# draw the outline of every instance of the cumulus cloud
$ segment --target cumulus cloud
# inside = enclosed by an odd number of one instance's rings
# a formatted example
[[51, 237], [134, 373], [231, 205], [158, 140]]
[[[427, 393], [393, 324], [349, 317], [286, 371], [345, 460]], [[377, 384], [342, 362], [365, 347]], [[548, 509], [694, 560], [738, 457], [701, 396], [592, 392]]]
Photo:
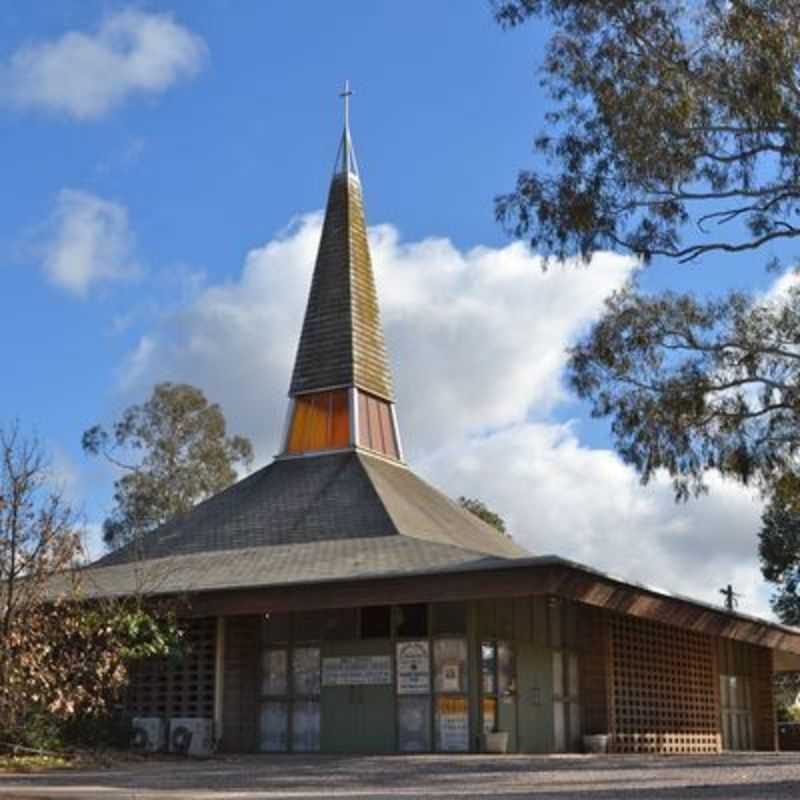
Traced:
[[[405, 244], [394, 227], [386, 225], [370, 229], [372, 252], [408, 453], [423, 454], [455, 439], [525, 421], [529, 414], [543, 415], [563, 397], [560, 379], [567, 344], [598, 312], [605, 296], [628, 278], [634, 266], [631, 260], [601, 255], [589, 271], [570, 267], [542, 272], [540, 260], [519, 243], [496, 249], [478, 248], [462, 253], [444, 238]], [[321, 215], [309, 214], [264, 246], [248, 253], [240, 280], [203, 290], [189, 306], [170, 316], [157, 334], [146, 334], [123, 370], [123, 387], [135, 390], [145, 379], [173, 377], [199, 380], [239, 417], [257, 442], [262, 457], [275, 453], [289, 379], [321, 228]]]
[[140, 270], [133, 257], [133, 236], [129, 226], [127, 211], [124, 206], [83, 191], [64, 189], [59, 194], [40, 249], [42, 267], [52, 284], [81, 297], [86, 297], [92, 285], [100, 282], [132, 279]]
[[579, 441], [575, 424], [525, 423], [488, 437], [474, 438], [443, 448], [421, 462], [420, 471], [451, 494], [482, 497], [491, 507], [501, 510], [516, 540], [535, 553], [559, 555], [616, 575], [717, 604], [722, 601], [718, 589], [731, 582], [742, 597], [742, 610], [769, 616], [768, 594], [757, 566], [755, 552], [761, 505], [757, 496], [739, 486], [710, 475], [710, 494], [687, 503], [676, 504], [670, 483], [663, 476], [644, 488], [633, 471], [609, 450], [586, 447]]
[[134, 94], [159, 94], [181, 80], [196, 75], [205, 60], [206, 46], [201, 38], [179, 24], [170, 15], [149, 13], [134, 9], [124, 9], [107, 17], [95, 32], [68, 31], [55, 40], [27, 43], [15, 51], [5, 63], [0, 64], [0, 101], [15, 108], [36, 109], [66, 114], [80, 120], [99, 119]]
[[[602, 255], [588, 268], [567, 265], [542, 272], [540, 260], [520, 244], [462, 251], [445, 238], [405, 242], [392, 225], [370, 228], [370, 240], [398, 398], [398, 412], [407, 453], [416, 469], [452, 495], [478, 496], [506, 517], [516, 539], [535, 553], [555, 553], [637, 580], [718, 603], [717, 588], [731, 581], [745, 596], [742, 608], [766, 613], [765, 593], [754, 558], [759, 502], [741, 488], [714, 480], [710, 497], [676, 506], [667, 482], [641, 487], [636, 476], [613, 452], [581, 443], [579, 422], [556, 422], [564, 415], [566, 395], [561, 381], [568, 346], [601, 312], [604, 298], [631, 277], [635, 263], [616, 256]], [[300, 217], [289, 229], [247, 255], [241, 275], [227, 284], [209, 287], [143, 336], [121, 371], [123, 401], [143, 396], [157, 379], [185, 380], [199, 385], [224, 408], [233, 429], [253, 437], [261, 463], [276, 453], [286, 406], [287, 389], [321, 227], [319, 213]]]

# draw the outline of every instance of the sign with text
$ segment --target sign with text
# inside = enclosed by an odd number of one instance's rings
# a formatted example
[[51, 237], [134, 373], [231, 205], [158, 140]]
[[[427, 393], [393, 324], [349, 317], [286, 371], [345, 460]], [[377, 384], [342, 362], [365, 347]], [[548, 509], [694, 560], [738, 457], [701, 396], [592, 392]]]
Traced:
[[391, 684], [392, 676], [391, 656], [363, 655], [359, 656], [323, 657], [322, 670], [322, 686], [382, 685]]
[[428, 641], [397, 642], [397, 694], [424, 694], [430, 692], [430, 666], [429, 645]]
[[442, 751], [459, 752], [466, 752], [469, 748], [469, 726], [467, 701], [465, 697], [438, 697], [437, 704], [436, 726], [438, 743], [438, 749]]

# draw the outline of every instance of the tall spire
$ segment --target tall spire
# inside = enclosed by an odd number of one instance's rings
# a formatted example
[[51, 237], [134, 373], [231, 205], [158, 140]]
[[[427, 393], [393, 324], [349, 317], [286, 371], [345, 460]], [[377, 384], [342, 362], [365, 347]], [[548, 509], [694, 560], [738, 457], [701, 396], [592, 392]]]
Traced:
[[349, 100], [353, 93], [346, 82], [340, 96], [344, 101], [344, 129], [328, 197], [321, 238], [289, 392], [293, 402], [284, 449], [285, 453], [304, 453], [348, 447], [361, 447], [400, 459], [400, 448], [393, 405], [393, 391], [368, 243], [362, 195], [349, 126]]

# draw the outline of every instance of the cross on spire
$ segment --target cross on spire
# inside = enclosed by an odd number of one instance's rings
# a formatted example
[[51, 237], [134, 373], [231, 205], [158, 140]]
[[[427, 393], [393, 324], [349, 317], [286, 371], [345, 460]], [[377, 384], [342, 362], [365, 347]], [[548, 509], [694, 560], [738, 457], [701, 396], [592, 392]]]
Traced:
[[344, 100], [344, 114], [345, 128], [349, 130], [349, 105], [350, 97], [354, 94], [350, 87], [349, 80], [345, 80], [344, 89], [339, 93], [339, 97]]
[[338, 96], [344, 100], [344, 128], [341, 142], [336, 161], [335, 174], [340, 174], [358, 176], [358, 170], [350, 134], [349, 120], [350, 98], [353, 94], [350, 85], [349, 80], [345, 80], [343, 89]]

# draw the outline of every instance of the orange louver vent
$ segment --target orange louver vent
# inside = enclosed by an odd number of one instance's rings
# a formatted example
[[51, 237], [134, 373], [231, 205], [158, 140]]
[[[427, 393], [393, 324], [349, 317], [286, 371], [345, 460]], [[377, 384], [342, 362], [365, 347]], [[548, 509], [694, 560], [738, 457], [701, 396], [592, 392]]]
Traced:
[[346, 389], [341, 389], [298, 396], [295, 400], [294, 409], [287, 444], [287, 453], [300, 453], [312, 451], [346, 448], [350, 443], [350, 430], [348, 400], [348, 393]]

